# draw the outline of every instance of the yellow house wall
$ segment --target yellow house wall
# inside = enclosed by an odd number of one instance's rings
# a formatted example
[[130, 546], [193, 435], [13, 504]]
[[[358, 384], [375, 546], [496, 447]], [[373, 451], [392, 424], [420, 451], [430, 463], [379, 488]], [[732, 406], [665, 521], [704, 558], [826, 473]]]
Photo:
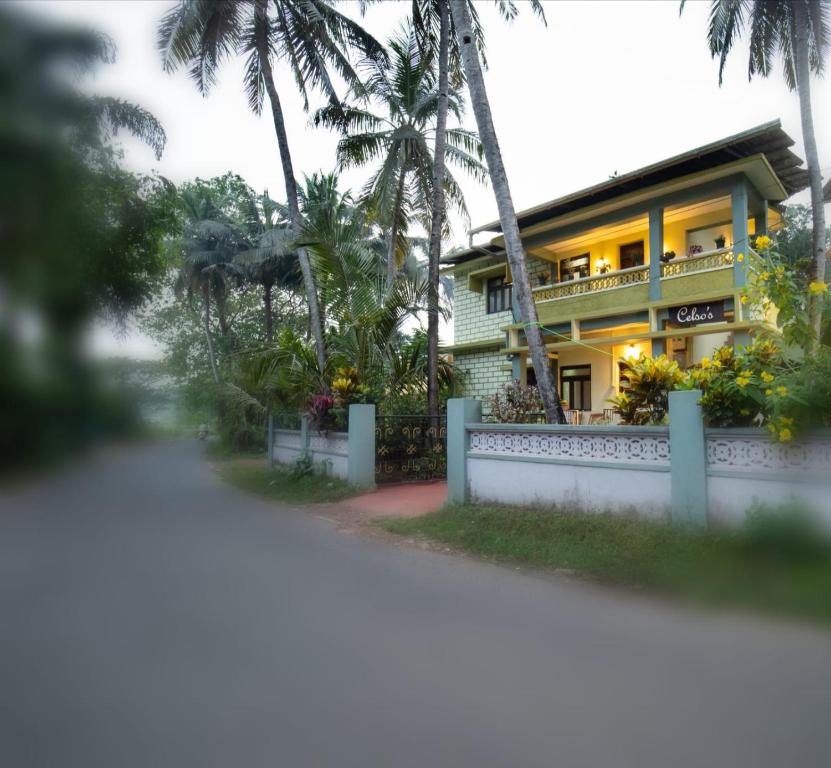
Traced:
[[[725, 209], [678, 221], [666, 223], [664, 227], [664, 251], [674, 250], [678, 257], [687, 255], [689, 245], [696, 244], [701, 245], [704, 251], [716, 249], [715, 238], [723, 234], [728, 245], [732, 244], [733, 235], [730, 209]], [[748, 221], [748, 233], [755, 234], [755, 220], [751, 217]], [[691, 230], [696, 230], [688, 236], [687, 233]]]
[[[616, 363], [608, 350], [582, 348], [560, 351], [558, 364], [560, 369], [575, 365], [591, 365], [591, 403], [593, 412], [601, 412], [605, 408], [610, 407], [608, 399], [617, 393], [614, 385], [613, 370]], [[556, 385], [560, 386], [559, 378]]]

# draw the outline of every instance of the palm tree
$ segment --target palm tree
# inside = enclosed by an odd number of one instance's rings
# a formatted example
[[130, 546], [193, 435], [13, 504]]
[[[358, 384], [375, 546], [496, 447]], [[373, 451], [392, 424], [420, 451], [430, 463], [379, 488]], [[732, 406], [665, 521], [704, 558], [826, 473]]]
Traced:
[[[712, 0], [707, 37], [711, 55], [719, 58], [719, 85], [721, 85], [727, 57], [747, 24], [749, 28], [750, 42], [748, 78], [756, 74], [767, 77], [772, 70], [773, 58], [777, 53], [781, 55], [786, 83], [789, 89], [798, 91], [804, 145], [810, 185], [813, 226], [812, 248], [815, 280], [824, 282], [826, 270], [826, 234], [822, 179], [812, 115], [810, 80], [811, 72], [822, 75], [825, 54], [831, 34], [831, 11], [826, 0], [782, 0], [776, 3], [765, 0]], [[811, 297], [809, 308], [816, 343], [820, 339], [823, 297]], [[686, 3], [682, 0], [681, 11]]]
[[333, 324], [332, 349], [344, 360], [348, 360], [364, 377], [382, 368], [395, 346], [405, 320], [423, 310], [426, 296], [426, 282], [417, 276], [402, 275], [389, 290], [385, 282], [369, 221], [363, 208], [355, 208], [350, 194], [337, 192], [337, 176], [316, 176], [306, 182], [302, 244], [309, 249], [322, 300], [329, 309]]
[[[432, 199], [432, 214], [429, 239], [428, 262], [429, 291], [428, 295], [427, 364], [427, 384], [428, 414], [435, 417], [439, 416], [439, 363], [438, 350], [439, 332], [440, 264], [442, 237], [445, 224], [445, 206], [443, 186], [439, 182], [445, 172], [446, 129], [448, 105], [448, 93], [452, 75], [454, 88], [462, 87], [463, 75], [459, 48], [452, 26], [452, 20], [446, 0], [412, 0], [413, 24], [422, 48], [433, 52], [437, 57], [438, 79], [438, 103], [436, 121]], [[484, 62], [484, 37], [475, 6], [469, 2], [468, 9], [471, 17], [472, 27]]]
[[245, 202], [244, 223], [248, 238], [253, 244], [251, 248], [244, 250], [235, 257], [235, 262], [243, 271], [247, 280], [262, 287], [265, 319], [265, 338], [267, 343], [272, 343], [274, 338], [273, 290], [275, 286], [291, 290], [299, 289], [302, 278], [297, 268], [297, 250], [294, 243], [295, 238], [290, 225], [281, 215], [284, 208], [269, 197], [267, 192], [261, 195], [250, 195]]
[[[485, 154], [498, 209], [507, 257], [512, 273], [515, 292], [545, 411], [547, 421], [563, 423], [564, 416], [549, 364], [547, 352], [543, 340], [527, 272], [524, 252], [515, 211], [494, 125], [482, 71], [479, 51], [467, 0], [449, 0], [452, 16], [472, 104]], [[517, 12], [512, 2], [503, 2], [501, 6], [510, 19]], [[531, 7], [544, 18], [541, 6], [535, 1]]]
[[222, 335], [226, 340], [231, 336], [225, 313], [225, 299], [228, 275], [240, 276], [240, 270], [233, 264], [237, 254], [250, 247], [242, 232], [228, 218], [207, 191], [196, 189], [183, 189], [180, 196], [184, 221], [182, 239], [177, 243], [181, 257], [181, 265], [174, 287], [178, 296], [186, 295], [190, 301], [195, 293], [201, 294], [204, 307], [203, 326], [212, 376], [215, 383], [219, 384], [220, 378], [213, 335], [211, 328], [211, 299], [215, 302]]
[[[331, 105], [318, 110], [314, 115], [315, 124], [339, 129], [346, 135], [339, 141], [337, 153], [339, 166], [345, 168], [378, 163], [362, 191], [361, 201], [388, 230], [387, 289], [391, 289], [397, 268], [406, 253], [406, 235], [411, 218], [418, 218], [428, 227], [433, 198], [434, 164], [430, 140], [434, 133], [440, 94], [436, 87], [436, 71], [432, 55], [419, 46], [415, 31], [406, 26], [400, 34], [389, 41], [389, 63], [368, 57], [362, 64], [368, 76], [363, 88], [366, 99], [375, 101], [383, 111], [382, 115], [371, 112], [369, 106]], [[486, 171], [481, 162], [482, 150], [475, 133], [459, 128], [442, 131], [446, 141], [446, 156], [450, 162], [484, 181]], [[452, 174], [446, 168], [438, 184], [463, 216], [468, 217], [461, 189]], [[462, 109], [458, 91], [446, 94], [449, 109], [461, 120]]]
[[[308, 109], [309, 90], [320, 90], [333, 102], [338, 101], [328, 68], [333, 68], [350, 86], [358, 87], [359, 80], [345, 53], [345, 49], [356, 48], [366, 55], [383, 56], [381, 46], [356, 23], [335, 10], [327, 0], [242, 0], [238, 2], [195, 0], [183, 0], [161, 20], [158, 43], [165, 69], [172, 72], [180, 65], [186, 65], [199, 90], [206, 95], [216, 80], [218, 68], [224, 60], [235, 54], [246, 56], [245, 87], [251, 109], [260, 115], [266, 95], [269, 101], [281, 160], [292, 229], [297, 237], [302, 227], [295, 176], [281, 103], [274, 79], [272, 61], [278, 57], [286, 62]], [[301, 247], [298, 256], [309, 307], [310, 323], [315, 342], [318, 364], [323, 371], [327, 360], [322, 320], [308, 256]]]

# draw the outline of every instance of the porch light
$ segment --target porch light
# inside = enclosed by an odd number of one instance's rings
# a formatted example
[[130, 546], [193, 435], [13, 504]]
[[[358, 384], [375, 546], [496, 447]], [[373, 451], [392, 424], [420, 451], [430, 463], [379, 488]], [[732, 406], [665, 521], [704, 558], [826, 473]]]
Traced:
[[624, 357], [628, 360], [633, 361], [638, 359], [641, 354], [639, 348], [632, 344], [628, 344], [626, 348], [624, 353]]

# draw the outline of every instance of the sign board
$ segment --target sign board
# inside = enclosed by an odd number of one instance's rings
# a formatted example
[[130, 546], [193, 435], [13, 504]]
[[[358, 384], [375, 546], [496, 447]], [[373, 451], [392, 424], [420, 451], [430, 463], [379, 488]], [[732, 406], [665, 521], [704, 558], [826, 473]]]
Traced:
[[701, 323], [724, 322], [724, 299], [712, 302], [682, 305], [668, 308], [669, 322], [674, 325], [685, 326], [691, 326]]

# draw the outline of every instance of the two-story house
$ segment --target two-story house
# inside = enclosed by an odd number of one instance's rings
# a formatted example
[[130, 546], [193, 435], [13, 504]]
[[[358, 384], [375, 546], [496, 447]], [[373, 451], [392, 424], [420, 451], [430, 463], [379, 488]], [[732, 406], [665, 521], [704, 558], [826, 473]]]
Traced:
[[[777, 120], [518, 213], [518, 219], [539, 319], [560, 394], [574, 410], [601, 412], [625, 381], [623, 363], [641, 355], [666, 353], [686, 368], [725, 343], [744, 343], [769, 320], [752, 316], [738, 298], [747, 276], [744, 255], [755, 235], [766, 233], [780, 222], [777, 205], [809, 184], [801, 159], [789, 149], [794, 143]], [[444, 348], [467, 375], [466, 396], [487, 397], [512, 378], [532, 384], [535, 377], [512, 288], [499, 221], [476, 228], [471, 234], [494, 232], [490, 242], [445, 255], [444, 270], [454, 278], [454, 343]]]

